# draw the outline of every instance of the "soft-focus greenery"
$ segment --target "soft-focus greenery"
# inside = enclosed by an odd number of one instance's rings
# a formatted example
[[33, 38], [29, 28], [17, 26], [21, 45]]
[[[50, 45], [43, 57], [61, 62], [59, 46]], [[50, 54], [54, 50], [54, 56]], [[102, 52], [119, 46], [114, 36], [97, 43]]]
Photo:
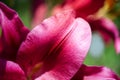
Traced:
[[[106, 47], [105, 45], [105, 49], [102, 56], [98, 58], [92, 57], [91, 54], [88, 54], [86, 58], [84, 63], [88, 65], [93, 65], [106, 66], [112, 69], [118, 74], [120, 75], [120, 54], [116, 54], [115, 51], [112, 41], [110, 45], [109, 43]], [[19, 15], [23, 22], [27, 27], [31, 27], [31, 23], [30, 25], [31, 22], [30, 22], [32, 18], [31, 17], [31, 5], [30, 7], [31, 3], [31, 0], [2, 0], [2, 2], [3, 2], [8, 5], [8, 6], [12, 8], [17, 11]], [[110, 13], [111, 18], [112, 16], [116, 16], [118, 17], [114, 19], [115, 22], [119, 29], [120, 31], [120, 2], [118, 2], [114, 8], [115, 9], [113, 9], [110, 11], [111, 15]], [[58, 4], [57, 3], [62, 1], [60, 0], [58, 0], [58, 2], [56, 2], [57, 0], [53, 0], [54, 2], [52, 3], [50, 3], [52, 0], [47, 0], [47, 2], [51, 9], [52, 5]], [[95, 46], [98, 47], [99, 49], [99, 46]]]

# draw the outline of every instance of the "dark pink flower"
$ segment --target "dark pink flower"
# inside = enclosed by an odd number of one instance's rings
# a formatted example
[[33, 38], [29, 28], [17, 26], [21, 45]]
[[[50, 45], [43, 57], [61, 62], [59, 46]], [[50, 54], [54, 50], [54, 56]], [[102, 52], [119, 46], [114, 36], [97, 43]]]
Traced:
[[[15, 11], [12, 10], [6, 6], [2, 3], [0, 3], [0, 24], [2, 28], [2, 35], [0, 38], [0, 80], [24, 80], [28, 79], [35, 80], [74, 80], [79, 79], [78, 73], [80, 73], [80, 80], [83, 72], [83, 77], [87, 77], [85, 76], [88, 75], [87, 79], [89, 79], [94, 76], [96, 77], [100, 77], [102, 79], [114, 79], [119, 80], [119, 79], [116, 75], [114, 76], [111, 74], [115, 74], [110, 70], [105, 70], [108, 68], [99, 67], [94, 67], [94, 69], [97, 68], [93, 71], [93, 67], [89, 67], [83, 65], [83, 62], [86, 56], [90, 46], [91, 40], [91, 32], [89, 24], [84, 20], [80, 18], [75, 18], [74, 12], [72, 11], [65, 11], [55, 15], [47, 19], [46, 19], [40, 24], [34, 28], [31, 32], [26, 28], [23, 25]], [[9, 53], [11, 50], [15, 54], [11, 54], [10, 59], [9, 57]], [[102, 73], [106, 73], [107, 74], [102, 74]], [[9, 50], [9, 51], [8, 53], [7, 50]], [[18, 47], [17, 49], [15, 48]]]

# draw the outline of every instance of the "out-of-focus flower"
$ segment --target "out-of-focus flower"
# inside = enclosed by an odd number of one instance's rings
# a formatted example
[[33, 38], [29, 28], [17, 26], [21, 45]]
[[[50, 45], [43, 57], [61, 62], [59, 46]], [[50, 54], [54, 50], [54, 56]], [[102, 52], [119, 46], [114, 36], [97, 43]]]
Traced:
[[[114, 2], [113, 0], [86, 0], [88, 1], [82, 0], [66, 0], [63, 2], [64, 3], [57, 6], [53, 9], [53, 14], [54, 14], [61, 11], [65, 9], [72, 9], [76, 11], [76, 17], [81, 17], [87, 20], [90, 24], [93, 31], [100, 31], [100, 35], [101, 34], [103, 35], [103, 39], [108, 43], [107, 41], [110, 41], [112, 39], [114, 41], [114, 45], [115, 47], [116, 53], [120, 53], [120, 49], [119, 44], [120, 46], [120, 39], [119, 41], [120, 35], [119, 37], [119, 32], [116, 25], [115, 26], [114, 22], [107, 18], [102, 15], [106, 15], [104, 14], [108, 12], [104, 12], [109, 10], [107, 9], [109, 9], [114, 5], [113, 1]], [[106, 10], [103, 10], [100, 8], [104, 8]], [[101, 12], [99, 11], [101, 9]], [[97, 12], [97, 17], [96, 15]]]
[[[23, 25], [15, 11], [12, 10], [2, 3], [0, 1], [0, 25], [2, 29], [2, 35], [0, 38], [0, 52], [0, 80], [27, 80], [25, 79], [32, 80], [68, 80], [73, 79], [71, 80], [82, 79], [94, 79], [94, 77], [97, 77], [96, 80], [103, 79], [111, 79], [120, 80], [111, 70], [103, 67], [88, 67], [84, 65], [83, 66], [83, 62], [90, 46], [91, 40], [91, 31], [88, 23], [84, 20], [80, 18], [76, 18], [75, 20], [74, 16], [75, 16], [73, 11], [65, 11], [55, 15], [47, 19], [46, 19], [40, 24], [34, 28], [31, 32]], [[11, 53], [11, 56], [9, 56], [9, 53]], [[13, 54], [10, 52], [11, 50]], [[9, 52], [6, 51], [8, 50]]]
[[89, 15], [93, 15], [95, 13], [101, 8], [103, 7], [105, 0], [65, 0], [62, 2], [64, 3], [57, 6], [56, 5], [53, 11], [53, 14], [61, 11], [64, 9], [72, 9], [76, 11], [76, 17], [81, 17], [85, 18], [89, 16]]
[[47, 14], [46, 15], [47, 11], [47, 7], [48, 7], [46, 3], [45, 4], [45, 0], [32, 0], [32, 18], [33, 16], [32, 25], [31, 23], [32, 27], [34, 27], [40, 23], [43, 21], [41, 20], [44, 20]]

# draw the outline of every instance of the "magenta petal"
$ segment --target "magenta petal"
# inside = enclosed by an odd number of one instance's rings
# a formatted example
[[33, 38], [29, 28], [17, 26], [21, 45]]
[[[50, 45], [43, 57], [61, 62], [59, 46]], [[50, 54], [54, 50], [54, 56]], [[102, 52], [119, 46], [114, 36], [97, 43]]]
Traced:
[[101, 34], [103, 38], [106, 42], [108, 42], [112, 39], [114, 42], [115, 47], [116, 51], [116, 52], [120, 53], [120, 49], [119, 48], [120, 44], [119, 37], [119, 32], [116, 25], [113, 23], [114, 22], [109, 19], [105, 18], [102, 18], [98, 20], [90, 20], [89, 22], [93, 31], [99, 31]]
[[[40, 69], [42, 69], [41, 73], [44, 73], [39, 77], [35, 79], [37, 80], [43, 80], [41, 79], [46, 80], [48, 79], [53, 80], [70, 80], [79, 69], [84, 60], [84, 57], [85, 59], [87, 53], [90, 46], [91, 40], [91, 31], [89, 26], [87, 22], [80, 18], [79, 18], [75, 20], [74, 21], [71, 25], [68, 26], [71, 27], [67, 34], [64, 38], [62, 42], [61, 42], [59, 46], [57, 46], [55, 50], [48, 56], [43, 64], [43, 68]], [[38, 76], [40, 74], [39, 72]]]
[[17, 51], [21, 43], [26, 37], [26, 36], [29, 31], [22, 23], [17, 14], [15, 11], [9, 8], [4, 4], [0, 2], [0, 26], [2, 29], [2, 35], [0, 39], [1, 39], [3, 45], [2, 46], [3, 49], [1, 53], [0, 51], [0, 57], [3, 58], [11, 60], [15, 60]]
[[19, 65], [11, 61], [7, 61], [0, 59], [0, 80], [26, 80], [25, 77], [25, 75], [21, 68], [20, 69]]
[[76, 74], [71, 80], [120, 80], [120, 79], [113, 71], [106, 67], [90, 66], [82, 65], [78, 72]]

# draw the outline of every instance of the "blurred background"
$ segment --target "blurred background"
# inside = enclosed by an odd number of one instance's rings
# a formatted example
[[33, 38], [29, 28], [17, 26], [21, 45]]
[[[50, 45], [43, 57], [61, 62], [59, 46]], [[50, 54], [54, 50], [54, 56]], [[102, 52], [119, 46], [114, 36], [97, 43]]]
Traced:
[[[110, 68], [114, 71], [119, 75], [120, 75], [120, 54], [117, 54], [115, 51], [114, 44], [112, 40], [109, 44], [105, 44], [103, 40], [100, 35], [96, 32], [95, 33], [94, 31], [93, 36], [91, 47], [87, 56], [84, 62], [85, 64], [89, 65], [93, 65], [106, 66]], [[0, 0], [4, 3], [16, 11], [19, 15], [22, 20], [22, 21], [25, 25], [31, 29], [32, 29], [32, 19], [34, 12], [34, 5], [32, 4], [36, 4], [37, 6], [37, 3], [34, 3], [34, 0]], [[114, 5], [115, 6], [111, 6], [113, 7], [108, 11], [106, 16], [107, 16], [112, 20], [113, 20], [115, 24], [116, 24], [119, 31], [119, 36], [120, 34], [120, 1], [116, 1]], [[47, 16], [45, 18], [49, 17], [50, 16], [50, 12], [52, 8], [56, 5], [61, 3], [63, 1], [61, 0], [46, 0], [45, 2], [47, 6], [50, 6], [48, 7]], [[36, 0], [39, 1], [43, 1], [41, 0]]]

